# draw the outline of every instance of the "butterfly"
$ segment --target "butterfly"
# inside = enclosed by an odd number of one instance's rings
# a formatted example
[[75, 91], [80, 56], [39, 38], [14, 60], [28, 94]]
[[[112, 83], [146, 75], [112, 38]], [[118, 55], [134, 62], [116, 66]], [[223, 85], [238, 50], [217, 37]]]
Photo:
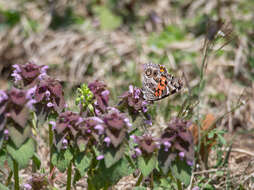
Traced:
[[143, 98], [148, 101], [155, 101], [160, 100], [179, 91], [183, 87], [183, 83], [181, 79], [176, 78], [172, 75], [168, 73], [167, 69], [162, 65], [150, 63], [146, 63], [148, 64], [144, 64], [143, 82], [143, 86], [142, 90], [143, 94]]

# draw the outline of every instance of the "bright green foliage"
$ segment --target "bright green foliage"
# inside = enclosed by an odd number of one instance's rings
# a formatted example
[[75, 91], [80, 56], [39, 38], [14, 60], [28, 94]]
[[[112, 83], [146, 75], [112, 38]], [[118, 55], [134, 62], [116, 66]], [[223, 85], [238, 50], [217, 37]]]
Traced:
[[117, 183], [122, 177], [130, 175], [134, 170], [135, 169], [131, 168], [129, 162], [127, 161], [128, 160], [124, 158], [120, 160], [112, 166], [110, 168], [106, 168], [106, 167], [103, 161], [100, 161], [97, 170], [96, 170], [92, 179], [90, 179], [90, 183], [88, 186], [90, 185], [95, 187], [95, 189], [105, 188]]
[[175, 160], [176, 161], [172, 162], [171, 171], [172, 171], [172, 175], [183, 183], [187, 186], [189, 185], [191, 178], [191, 174], [192, 168], [185, 162], [187, 161]]
[[121, 159], [124, 154], [125, 150], [125, 145], [120, 145], [120, 147], [116, 148], [110, 147], [106, 149], [105, 150], [104, 156], [105, 166], [108, 168], [112, 166], [114, 164]]
[[73, 158], [73, 156], [70, 150], [68, 149], [64, 150], [62, 150], [59, 152], [55, 151], [52, 156], [52, 161], [53, 165], [54, 165], [62, 172], [64, 172], [69, 165]]
[[147, 156], [142, 157], [138, 157], [138, 167], [145, 178], [147, 176], [156, 168], [157, 164], [157, 157], [153, 155], [152, 156], [146, 157]]
[[9, 155], [15, 160], [16, 160], [19, 165], [20, 168], [24, 168], [28, 165], [29, 161], [32, 157], [34, 155], [35, 149], [35, 144], [33, 140], [34, 139], [28, 139], [23, 145], [18, 148], [17, 149], [13, 143], [8, 144], [6, 148]]
[[87, 170], [90, 166], [91, 162], [93, 158], [93, 155], [92, 154], [88, 152], [89, 153], [83, 152], [81, 152], [76, 155], [74, 160], [75, 164], [75, 165], [81, 176], [82, 177], [84, 176]]
[[81, 88], [78, 88], [77, 90], [78, 96], [75, 101], [77, 105], [78, 105], [80, 102], [82, 106], [85, 110], [87, 107], [91, 110], [93, 110], [93, 108], [91, 104], [93, 99], [93, 94], [90, 90], [86, 84], [82, 84]]
[[103, 6], [96, 6], [94, 9], [95, 12], [98, 16], [100, 21], [100, 25], [102, 29], [107, 30], [113, 30], [117, 28], [122, 24], [122, 18], [112, 13], [107, 7]]

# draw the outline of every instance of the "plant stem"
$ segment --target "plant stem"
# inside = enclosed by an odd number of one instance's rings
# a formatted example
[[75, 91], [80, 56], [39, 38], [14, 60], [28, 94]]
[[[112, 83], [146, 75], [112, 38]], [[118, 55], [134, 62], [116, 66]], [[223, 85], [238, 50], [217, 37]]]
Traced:
[[14, 178], [15, 188], [13, 189], [18, 190], [19, 190], [19, 176], [18, 172], [19, 172], [18, 168], [18, 164], [13, 158], [13, 162], [14, 174]]
[[13, 173], [13, 171], [10, 171], [9, 175], [8, 176], [7, 180], [5, 184], [7, 186], [9, 186]]
[[135, 186], [139, 186], [141, 183], [143, 179], [143, 174], [141, 172], [140, 175], [137, 182], [136, 182]]
[[67, 173], [67, 183], [66, 190], [71, 190], [71, 182], [72, 168], [72, 161], [71, 161], [68, 168]]
[[52, 155], [53, 149], [52, 151], [53, 143], [53, 134], [52, 127], [53, 126], [49, 125], [49, 133], [48, 131], [49, 135], [49, 140], [50, 154], [50, 173], [51, 173], [53, 169], [52, 159]]

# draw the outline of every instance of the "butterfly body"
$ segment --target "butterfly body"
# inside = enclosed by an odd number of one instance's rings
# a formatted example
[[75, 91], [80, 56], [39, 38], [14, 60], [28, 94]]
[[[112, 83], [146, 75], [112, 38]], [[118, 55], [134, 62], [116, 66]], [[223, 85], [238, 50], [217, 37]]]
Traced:
[[180, 79], [176, 79], [173, 75], [169, 74], [165, 67], [162, 65], [150, 63], [146, 64], [144, 64], [143, 85], [143, 86], [142, 90], [144, 99], [148, 101], [156, 101], [164, 98], [177, 92], [182, 88], [183, 84], [181, 80]]

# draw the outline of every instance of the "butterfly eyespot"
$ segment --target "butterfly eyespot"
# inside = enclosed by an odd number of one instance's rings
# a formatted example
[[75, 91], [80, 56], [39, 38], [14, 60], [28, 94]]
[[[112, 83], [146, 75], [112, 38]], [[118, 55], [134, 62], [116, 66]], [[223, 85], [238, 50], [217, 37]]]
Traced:
[[151, 77], [152, 73], [152, 69], [148, 68], [149, 69], [146, 69], [145, 73], [147, 77]]
[[158, 75], [158, 71], [156, 70], [154, 70], [153, 73], [153, 77], [156, 77]]

